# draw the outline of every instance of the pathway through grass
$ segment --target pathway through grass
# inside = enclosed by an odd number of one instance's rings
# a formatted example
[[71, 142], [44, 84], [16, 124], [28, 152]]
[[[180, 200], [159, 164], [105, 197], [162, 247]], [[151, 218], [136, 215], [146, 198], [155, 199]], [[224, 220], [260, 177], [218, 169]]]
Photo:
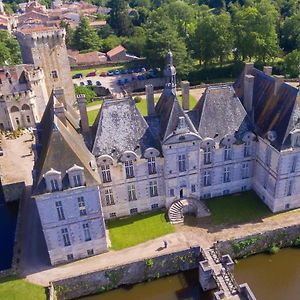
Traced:
[[132, 246], [167, 234], [175, 231], [174, 226], [167, 222], [165, 218], [165, 212], [159, 211], [151, 213], [137, 215], [130, 217], [121, 219], [111, 220], [107, 221], [107, 226], [109, 230], [109, 234], [112, 245], [112, 249], [118, 250]]

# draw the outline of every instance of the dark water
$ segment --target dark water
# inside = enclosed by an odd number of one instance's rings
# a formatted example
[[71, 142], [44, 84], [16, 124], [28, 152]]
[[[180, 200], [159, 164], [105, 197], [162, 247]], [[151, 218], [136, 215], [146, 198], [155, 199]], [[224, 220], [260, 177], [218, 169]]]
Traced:
[[239, 283], [246, 282], [248, 283], [258, 300], [300, 300], [300, 249], [294, 248], [281, 249], [276, 255], [261, 254], [253, 256], [240, 260], [235, 267], [235, 274], [236, 278]]
[[[235, 266], [235, 275], [238, 283], [248, 283], [258, 300], [300, 300], [300, 249], [290, 248], [281, 250], [275, 255], [262, 254], [253, 256], [240, 260]], [[201, 291], [198, 282], [198, 271], [194, 270], [146, 283], [136, 285], [129, 289], [119, 289], [109, 292], [84, 298], [82, 299], [89, 300], [161, 300], [213, 300], [212, 293], [205, 293]]]
[[211, 292], [204, 292], [199, 288], [198, 277], [198, 270], [193, 270], [191, 271], [182, 273], [166, 277], [160, 279], [145, 283], [134, 285], [133, 287], [126, 289], [123, 288], [97, 295], [83, 298], [81, 299], [88, 300], [157, 300], [212, 300], [213, 298]]
[[18, 208], [18, 204], [14, 203], [6, 204], [4, 200], [4, 197], [1, 185], [0, 183], [0, 270], [4, 270], [10, 268], [12, 260], [13, 252], [13, 248], [15, 233], [17, 217]]

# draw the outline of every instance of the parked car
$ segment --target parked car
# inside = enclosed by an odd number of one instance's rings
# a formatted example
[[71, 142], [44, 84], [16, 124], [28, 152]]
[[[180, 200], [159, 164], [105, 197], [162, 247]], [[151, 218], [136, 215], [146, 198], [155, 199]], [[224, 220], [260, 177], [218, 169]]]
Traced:
[[119, 72], [121, 72], [121, 74], [127, 74], [127, 70], [125, 69], [123, 69]]
[[146, 68], [142, 67], [144, 68], [141, 68], [141, 72], [146, 72]]
[[73, 79], [83, 78], [82, 77], [84, 76], [80, 73], [77, 73], [73, 75], [72, 78]]
[[120, 70], [116, 69], [115, 71], [114, 69], [114, 75], [120, 75]]
[[96, 81], [96, 86], [101, 86], [102, 85], [100, 81]]
[[139, 80], [145, 80], [145, 77], [142, 75], [138, 75], [137, 78]]
[[124, 81], [122, 79], [118, 79], [117, 82], [117, 84], [121, 86], [124, 85]]
[[136, 80], [137, 78], [134, 74], [131, 78], [132, 81]]
[[143, 70], [140, 68], [135, 68], [134, 71], [134, 73], [139, 73]]
[[135, 71], [133, 69], [129, 68], [127, 71], [128, 74], [131, 74]]
[[84, 82], [80, 82], [80, 86], [84, 86], [85, 85]]
[[94, 72], [90, 72], [85, 76], [87, 77], [91, 77], [96, 76], [96, 71], [92, 71]]
[[108, 76], [107, 75], [107, 72], [101, 72], [99, 75], [99, 76], [104, 77]]
[[107, 73], [108, 76], [113, 76], [114, 74], [115, 73], [111, 70], [110, 69]]
[[92, 86], [93, 84], [91, 80], [87, 80], [87, 85]]
[[124, 79], [124, 84], [125, 84], [129, 83], [129, 79], [127, 78]]

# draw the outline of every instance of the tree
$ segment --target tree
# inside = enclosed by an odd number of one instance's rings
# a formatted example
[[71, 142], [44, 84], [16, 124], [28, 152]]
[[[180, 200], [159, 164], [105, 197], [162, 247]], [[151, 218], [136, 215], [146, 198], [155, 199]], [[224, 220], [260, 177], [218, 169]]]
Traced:
[[64, 28], [66, 31], [66, 38], [65, 40], [67, 48], [72, 48], [73, 38], [74, 34], [74, 30], [72, 29], [67, 21], [63, 20], [60, 23], [60, 28]]
[[230, 54], [233, 48], [233, 41], [231, 25], [231, 19], [229, 14], [223, 11], [220, 15], [216, 15], [211, 12], [209, 10], [204, 16], [200, 17], [193, 38], [193, 49], [196, 57], [206, 65], [215, 59], [219, 59], [221, 65], [226, 57]]
[[72, 43], [73, 48], [80, 50], [97, 50], [100, 48], [101, 44], [99, 37], [96, 32], [90, 25], [88, 20], [87, 17], [81, 17], [80, 21], [74, 32], [73, 36]]
[[110, 0], [108, 3], [108, 7], [112, 8], [111, 9], [110, 13], [109, 22], [110, 25], [114, 30], [117, 35], [124, 36], [130, 36], [133, 32], [133, 26], [132, 21], [128, 14], [128, 3], [124, 0]]
[[298, 49], [300, 48], [300, 12], [292, 16], [285, 19], [281, 25], [280, 36], [280, 43], [284, 50], [289, 52], [293, 50]]
[[6, 31], [2, 30], [0, 30], [0, 65], [4, 65], [19, 64], [22, 62], [21, 57], [20, 49], [17, 40]]
[[133, 35], [131, 37], [124, 40], [123, 43], [128, 52], [137, 56], [141, 57], [145, 55], [146, 41], [147, 41], [146, 32], [144, 28], [140, 27], [135, 27]]
[[114, 48], [120, 44], [121, 44], [121, 40], [118, 36], [114, 35], [110, 35], [105, 39], [103, 41], [101, 50], [104, 52], [106, 52]]
[[234, 28], [235, 43], [238, 53], [243, 59], [255, 57], [264, 62], [267, 58], [271, 58], [277, 55], [279, 51], [278, 39], [276, 29], [276, 22], [279, 18], [279, 17], [274, 5], [269, 0], [262, 0], [260, 1], [251, 3], [242, 7], [238, 5], [231, 5], [231, 9]]
[[300, 52], [299, 50], [295, 50], [293, 51], [284, 57], [284, 65], [285, 73], [291, 77], [295, 78], [296, 77], [298, 78], [300, 74]]
[[179, 77], [185, 76], [189, 71], [191, 67], [191, 60], [188, 54], [184, 40], [180, 38], [177, 32], [176, 27], [173, 26], [172, 21], [168, 17], [164, 16], [162, 18], [162, 12], [153, 12], [149, 18], [147, 24], [147, 39], [146, 43], [145, 52], [146, 56], [151, 67], [159, 67], [163, 68], [165, 63], [165, 56], [169, 48], [172, 50], [174, 59], [174, 64], [176, 67], [177, 73]]

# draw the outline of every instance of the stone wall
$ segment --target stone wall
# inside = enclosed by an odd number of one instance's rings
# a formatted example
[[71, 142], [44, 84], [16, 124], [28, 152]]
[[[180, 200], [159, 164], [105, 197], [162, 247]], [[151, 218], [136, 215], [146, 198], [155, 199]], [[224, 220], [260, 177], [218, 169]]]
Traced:
[[300, 225], [295, 225], [293, 226], [285, 227], [268, 231], [239, 238], [232, 240], [222, 241], [218, 241], [216, 244], [217, 249], [223, 254], [229, 254], [233, 258], [240, 258], [255, 254], [269, 251], [273, 246], [281, 248], [295, 246], [300, 246]]
[[153, 279], [155, 279], [182, 271], [193, 269], [198, 267], [198, 263], [200, 258], [200, 246], [195, 246], [188, 249], [168, 254], [150, 258], [123, 265], [117, 266], [107, 269], [85, 274], [75, 277], [59, 280], [52, 282], [54, 288], [56, 292], [57, 299], [71, 299], [83, 296], [101, 292], [116, 288], [122, 285], [129, 285]]
[[21, 182], [9, 183], [1, 182], [2, 187], [4, 195], [5, 201], [8, 202], [19, 201], [24, 196], [25, 186], [25, 182], [23, 181]]

